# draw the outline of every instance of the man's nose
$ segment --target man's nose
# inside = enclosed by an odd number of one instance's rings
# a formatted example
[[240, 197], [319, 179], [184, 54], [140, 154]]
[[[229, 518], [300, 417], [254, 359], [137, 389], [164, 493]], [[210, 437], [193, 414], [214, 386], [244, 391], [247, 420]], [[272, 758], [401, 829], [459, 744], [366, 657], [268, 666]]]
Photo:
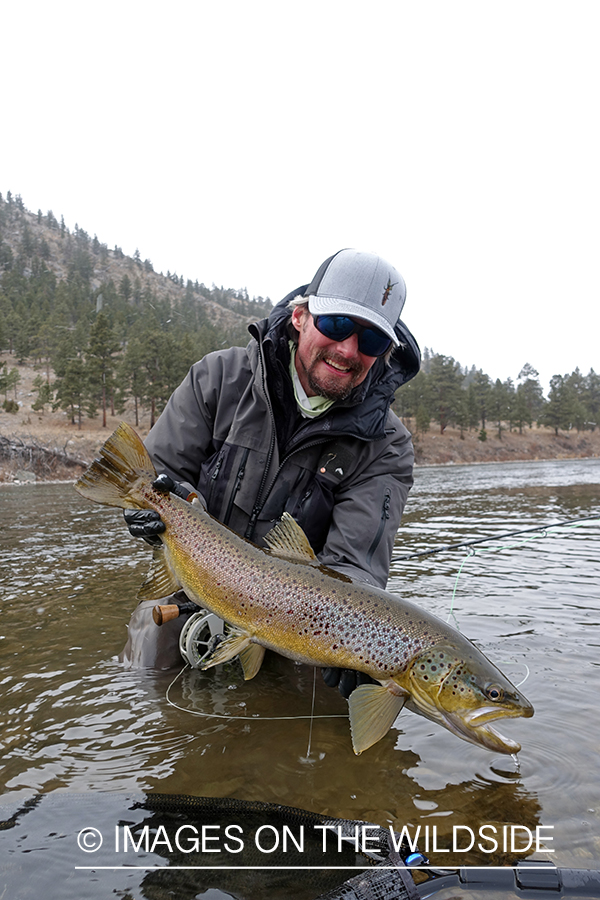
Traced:
[[358, 353], [358, 334], [354, 333], [344, 340], [342, 341], [336, 342], [336, 352], [347, 358], [355, 357]]

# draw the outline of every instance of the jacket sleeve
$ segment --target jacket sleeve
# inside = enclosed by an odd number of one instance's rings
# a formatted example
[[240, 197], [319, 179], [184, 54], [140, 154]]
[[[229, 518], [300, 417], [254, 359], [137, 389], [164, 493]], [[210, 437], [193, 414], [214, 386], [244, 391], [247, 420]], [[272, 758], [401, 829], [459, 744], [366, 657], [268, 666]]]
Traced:
[[236, 405], [240, 388], [247, 379], [244, 362], [245, 349], [236, 347], [228, 350], [209, 354], [192, 366], [184, 380], [175, 390], [146, 439], [145, 444], [159, 473], [163, 472], [192, 489], [197, 490], [201, 466], [218, 448], [220, 420], [231, 413], [231, 407]]
[[413, 479], [414, 452], [410, 434], [391, 412], [389, 421], [394, 425], [394, 433], [377, 455], [373, 455], [373, 449], [365, 448], [364, 458], [349, 483], [341, 486], [337, 493], [330, 527], [325, 545], [318, 558], [321, 562], [357, 580], [385, 588], [388, 579], [395, 537]]

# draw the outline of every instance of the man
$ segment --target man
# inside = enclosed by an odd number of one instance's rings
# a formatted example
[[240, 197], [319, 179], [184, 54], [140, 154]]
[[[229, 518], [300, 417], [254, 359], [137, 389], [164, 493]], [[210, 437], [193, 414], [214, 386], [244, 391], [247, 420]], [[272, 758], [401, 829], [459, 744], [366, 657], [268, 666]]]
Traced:
[[[252, 339], [246, 348], [236, 347], [211, 353], [195, 364], [173, 394], [145, 442], [157, 469], [180, 484], [182, 493], [198, 492], [212, 515], [247, 539], [265, 547], [263, 538], [287, 510], [304, 530], [320, 562], [355, 579], [386, 587], [394, 539], [412, 481], [413, 450], [409, 432], [389, 409], [396, 389], [419, 372], [419, 346], [400, 318], [407, 291], [399, 271], [375, 254], [343, 249], [322, 263], [311, 283], [292, 292], [275, 307], [268, 318], [249, 327]], [[135, 665], [171, 666], [180, 662], [177, 641], [181, 619], [156, 627], [151, 618], [152, 602], [140, 604], [133, 614], [123, 658]], [[165, 528], [153, 511], [129, 511], [125, 515], [132, 534], [150, 539]]]

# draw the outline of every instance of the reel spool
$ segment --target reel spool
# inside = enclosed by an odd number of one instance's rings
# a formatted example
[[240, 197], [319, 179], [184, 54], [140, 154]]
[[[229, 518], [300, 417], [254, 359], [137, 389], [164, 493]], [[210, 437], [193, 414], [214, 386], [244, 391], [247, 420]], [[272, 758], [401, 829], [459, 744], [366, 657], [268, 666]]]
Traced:
[[212, 638], [216, 635], [222, 635], [225, 627], [224, 622], [214, 614], [204, 610], [200, 610], [189, 617], [180, 634], [179, 647], [183, 659], [193, 668], [200, 668], [203, 661], [209, 654], [209, 648]]

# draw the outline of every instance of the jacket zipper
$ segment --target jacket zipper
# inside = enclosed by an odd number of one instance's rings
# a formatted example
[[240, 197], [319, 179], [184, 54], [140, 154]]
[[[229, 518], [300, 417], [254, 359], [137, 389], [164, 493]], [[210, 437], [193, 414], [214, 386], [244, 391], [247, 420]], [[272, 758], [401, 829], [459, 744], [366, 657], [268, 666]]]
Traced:
[[225, 455], [224, 450], [221, 450], [220, 454], [215, 465], [212, 475], [210, 477], [210, 483], [208, 493], [206, 500], [207, 507], [209, 507], [213, 492], [215, 484], [219, 474]]
[[245, 472], [246, 463], [250, 452], [249, 448], [245, 448], [237, 474], [235, 483], [232, 491], [229, 500], [225, 516], [223, 520], [223, 524], [228, 525], [232, 511], [235, 497], [240, 488]]
[[366, 558], [367, 565], [371, 566], [372, 559], [382, 537], [385, 528], [386, 520], [388, 520], [390, 516], [389, 510], [391, 501], [391, 493], [388, 488], [385, 493], [379, 527], [374, 539], [368, 551]]
[[266, 383], [265, 361], [264, 361], [262, 344], [258, 341], [258, 353], [261, 369], [262, 385], [268, 407], [271, 423], [271, 433], [270, 444], [260, 485], [256, 495], [254, 506], [244, 535], [247, 540], [252, 540], [257, 520], [263, 505], [260, 500], [265, 487], [275, 448], [276, 434], [276, 427], [274, 415], [270, 398]]

